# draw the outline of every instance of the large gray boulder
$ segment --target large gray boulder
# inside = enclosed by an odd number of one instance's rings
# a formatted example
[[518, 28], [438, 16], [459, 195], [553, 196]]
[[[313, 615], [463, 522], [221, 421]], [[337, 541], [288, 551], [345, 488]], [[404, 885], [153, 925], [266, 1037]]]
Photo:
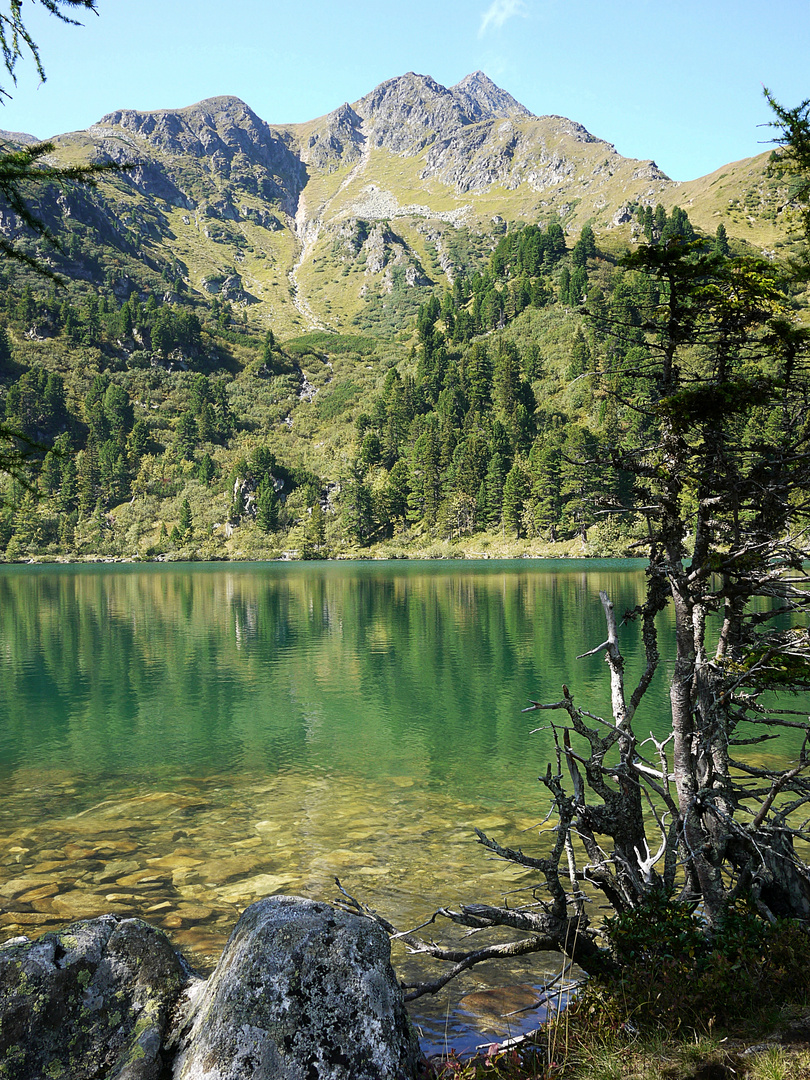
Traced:
[[192, 987], [186, 1024], [180, 1035], [173, 1073], [174, 1080], [388, 1080], [414, 1076], [419, 1058], [418, 1044], [405, 1011], [402, 994], [390, 964], [390, 947], [386, 933], [371, 921], [339, 911], [326, 904], [296, 897], [274, 896], [252, 905], [241, 915], [210, 981]]
[[187, 980], [188, 969], [162, 932], [138, 919], [109, 915], [76, 923], [59, 932], [47, 934], [34, 943], [22, 937], [0, 946], [0, 1079], [11, 1080], [158, 1080], [165, 1063], [161, 1049], [168, 1030], [168, 1014]]

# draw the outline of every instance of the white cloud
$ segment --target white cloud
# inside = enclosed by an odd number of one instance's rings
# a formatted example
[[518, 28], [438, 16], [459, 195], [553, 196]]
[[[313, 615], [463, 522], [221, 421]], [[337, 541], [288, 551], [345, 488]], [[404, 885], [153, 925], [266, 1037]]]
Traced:
[[491, 29], [500, 29], [508, 19], [516, 16], [527, 17], [529, 13], [528, 7], [524, 0], [494, 0], [483, 16], [478, 34], [480, 39]]

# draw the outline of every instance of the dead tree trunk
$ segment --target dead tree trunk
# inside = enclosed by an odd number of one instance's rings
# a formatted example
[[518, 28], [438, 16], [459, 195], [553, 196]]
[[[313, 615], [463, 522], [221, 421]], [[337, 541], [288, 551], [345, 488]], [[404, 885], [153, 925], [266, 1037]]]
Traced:
[[[499, 925], [533, 932], [515, 949], [556, 948], [592, 971], [609, 964], [587, 910], [585, 890], [598, 890], [618, 914], [644, 905], [655, 895], [702, 905], [707, 934], [720, 933], [726, 913], [745, 897], [766, 920], [788, 917], [810, 922], [810, 869], [796, 853], [794, 839], [809, 840], [805, 815], [810, 796], [810, 723], [805, 712], [783, 708], [771, 693], [810, 688], [810, 578], [804, 571], [810, 528], [810, 333], [792, 324], [780, 306], [773, 267], [750, 260], [719, 259], [694, 244], [673, 243], [639, 249], [625, 264], [649, 279], [649, 306], [632, 326], [607, 314], [595, 321], [605, 335], [631, 333], [637, 358], [639, 326], [644, 327], [646, 354], [630, 371], [627, 351], [613, 348], [594, 374], [616, 402], [616, 422], [627, 431], [610, 452], [613, 466], [632, 476], [648, 528], [647, 592], [643, 604], [624, 619], [641, 619], [646, 665], [636, 687], [626, 688], [618, 620], [609, 597], [601, 594], [607, 638], [583, 655], [604, 652], [610, 676], [611, 716], [597, 717], [564, 685], [561, 700], [529, 706], [548, 717], [557, 752], [541, 779], [557, 819], [553, 851], [541, 859], [479, 834], [479, 843], [501, 858], [538, 871], [536, 903], [521, 913], [471, 905], [457, 912], [442, 908], [437, 914], [466, 926]], [[674, 613], [669, 736], [661, 741], [638, 738], [645, 696], [660, 663], [656, 617], [670, 605]], [[786, 733], [802, 736], [799, 752], [779, 765], [761, 757], [760, 748]], [[633, 399], [622, 398], [620, 388], [632, 380]], [[414, 941], [413, 947], [437, 955], [437, 947]], [[645, 417], [643, 437], [637, 436], [639, 413]]]

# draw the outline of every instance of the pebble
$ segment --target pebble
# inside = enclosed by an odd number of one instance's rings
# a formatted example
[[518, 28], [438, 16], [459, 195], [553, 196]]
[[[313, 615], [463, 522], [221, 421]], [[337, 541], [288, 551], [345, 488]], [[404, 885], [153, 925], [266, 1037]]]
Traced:
[[44, 900], [55, 895], [59, 892], [59, 886], [55, 883], [49, 883], [33, 889], [20, 895], [17, 899], [22, 902], [35, 905], [39, 901]]
[[116, 840], [107, 840], [97, 846], [96, 850], [99, 855], [107, 856], [128, 854], [137, 850], [139, 846], [134, 840], [122, 839]]
[[92, 875], [92, 881], [98, 884], [105, 884], [116, 880], [123, 875], [135, 872], [141, 870], [140, 863], [133, 859], [127, 860], [116, 860], [108, 861], [99, 872]]
[[199, 882], [200, 876], [198, 872], [193, 868], [189, 869], [185, 869], [177, 870], [172, 873], [172, 883], [174, 887], [178, 888], [187, 884]]
[[167, 878], [161, 875], [155, 875], [151, 869], [140, 869], [135, 872], [126, 874], [120, 877], [116, 878], [116, 883], [124, 888], [128, 888], [137, 886], [143, 888], [161, 886], [165, 887], [169, 885]]
[[64, 847], [64, 852], [67, 859], [73, 861], [96, 858], [98, 850], [94, 847], [88, 847], [72, 843], [67, 843]]
[[86, 918], [96, 917], [111, 910], [110, 902], [103, 896], [81, 890], [75, 889], [55, 896], [51, 902], [54, 911], [71, 921]]
[[214, 912], [213, 908], [203, 905], [182, 902], [176, 905], [176, 911], [184, 920], [192, 922], [203, 921], [211, 917]]
[[205, 880], [209, 883], [215, 885], [221, 885], [239, 878], [243, 877], [260, 868], [265, 859], [247, 855], [232, 855], [228, 857], [211, 859], [205, 863]]
[[199, 858], [194, 858], [187, 855], [172, 853], [171, 855], [155, 858], [147, 859], [147, 866], [154, 868], [171, 870], [180, 869], [185, 869], [202, 865], [203, 860]]
[[32, 874], [28, 876], [17, 878], [13, 878], [0, 885], [0, 895], [11, 899], [15, 899], [28, 892], [35, 891], [45, 885], [50, 884], [49, 880], [41, 875]]
[[55, 917], [52, 913], [30, 912], [5, 912], [0, 915], [0, 925], [13, 927], [22, 926], [43, 926], [55, 921]]

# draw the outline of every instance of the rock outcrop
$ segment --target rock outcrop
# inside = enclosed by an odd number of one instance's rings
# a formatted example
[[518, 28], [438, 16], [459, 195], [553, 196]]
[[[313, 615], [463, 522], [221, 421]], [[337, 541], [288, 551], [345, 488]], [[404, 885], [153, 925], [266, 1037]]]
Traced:
[[41, 1077], [88, 1080], [107, 1076], [116, 1080], [157, 1080], [164, 1066], [162, 1046], [168, 1032], [168, 1015], [188, 977], [189, 969], [162, 932], [137, 919], [109, 915], [72, 925], [57, 933], [47, 934], [34, 944], [18, 938], [0, 947], [0, 1076], [5, 1080], [34, 1080]]
[[[237, 97], [222, 96], [205, 100], [182, 109], [145, 111], [122, 109], [105, 116], [87, 132], [98, 141], [100, 152], [111, 160], [141, 160], [145, 152], [159, 151], [154, 163], [145, 165], [153, 185], [155, 169], [166, 171], [168, 186], [179, 191], [189, 206], [198, 201], [186, 188], [193, 176], [188, 167], [188, 158], [204, 163], [204, 173], [218, 185], [226, 184], [234, 191], [247, 192], [278, 204], [285, 212], [294, 213], [300, 193], [307, 180], [306, 168], [296, 151], [291, 147], [292, 139], [285, 131], [272, 128]], [[122, 133], [130, 137], [130, 145], [121, 146]]]
[[454, 86], [449, 91], [461, 105], [466, 116], [473, 122], [485, 119], [512, 118], [519, 119], [535, 119], [534, 114], [508, 93], [500, 88], [480, 70], [468, 75]]
[[402, 996], [390, 964], [388, 936], [376, 925], [318, 902], [277, 895], [254, 904], [243, 913], [207, 986], [191, 989], [192, 1006], [174, 1065], [173, 1080], [240, 1080], [244, 1077], [292, 1080], [382, 1080], [413, 1076], [418, 1058], [418, 1047], [406, 1016]]
[[5, 1080], [158, 1080], [172, 1074], [175, 1080], [352, 1080], [405, 1080], [415, 1074], [420, 1053], [391, 964], [388, 937], [376, 924], [321, 903], [295, 897], [274, 896], [254, 904], [243, 913], [210, 980], [198, 979], [162, 932], [137, 919], [107, 915], [73, 924], [36, 942], [20, 937], [0, 946], [0, 1079]]
[[362, 132], [362, 118], [346, 103], [324, 117], [301, 148], [302, 159], [308, 164], [327, 172], [330, 167], [357, 161], [361, 156], [365, 137]]
[[417, 154], [438, 138], [448, 138], [462, 129], [478, 123], [509, 119], [534, 119], [533, 114], [510, 95], [498, 87], [482, 72], [478, 71], [468, 76], [452, 88], [445, 88], [429, 77], [412, 72], [381, 84], [355, 104], [354, 111], [367, 121], [373, 144], [403, 155]]

